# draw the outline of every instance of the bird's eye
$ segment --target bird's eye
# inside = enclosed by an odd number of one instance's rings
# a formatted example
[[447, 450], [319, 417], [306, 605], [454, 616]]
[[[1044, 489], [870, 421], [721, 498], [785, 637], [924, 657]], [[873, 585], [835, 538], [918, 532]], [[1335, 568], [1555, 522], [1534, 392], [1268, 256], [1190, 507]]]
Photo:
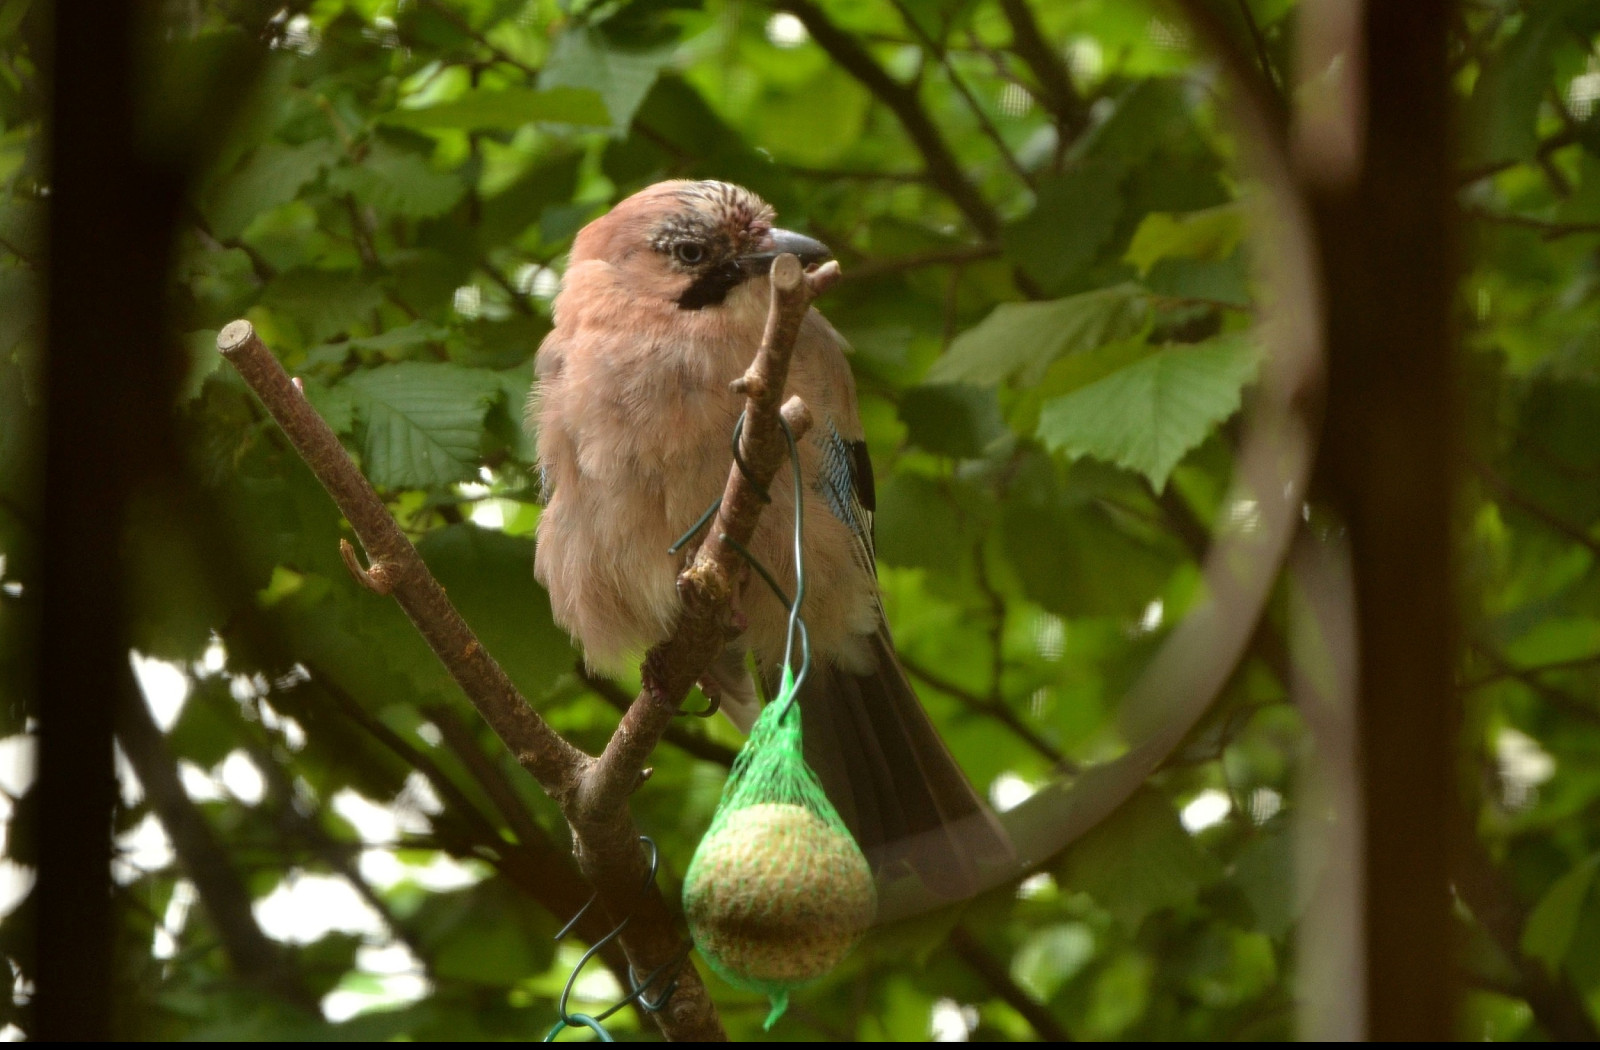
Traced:
[[697, 264], [704, 259], [704, 248], [699, 244], [692, 241], [684, 241], [676, 244], [673, 249], [675, 257], [681, 262], [687, 265]]

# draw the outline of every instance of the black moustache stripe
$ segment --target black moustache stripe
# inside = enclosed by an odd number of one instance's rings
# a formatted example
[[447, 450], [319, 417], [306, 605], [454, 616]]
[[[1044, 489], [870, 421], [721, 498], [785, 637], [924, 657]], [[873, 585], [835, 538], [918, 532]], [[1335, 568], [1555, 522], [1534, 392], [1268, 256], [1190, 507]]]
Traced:
[[722, 304], [730, 291], [749, 276], [735, 263], [729, 262], [700, 274], [676, 301], [679, 309], [694, 310]]

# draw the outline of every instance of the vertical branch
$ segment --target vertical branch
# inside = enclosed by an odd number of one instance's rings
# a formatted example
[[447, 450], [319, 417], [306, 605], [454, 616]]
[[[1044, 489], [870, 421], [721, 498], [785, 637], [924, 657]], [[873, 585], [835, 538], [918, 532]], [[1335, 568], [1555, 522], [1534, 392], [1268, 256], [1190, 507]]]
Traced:
[[1449, 2], [1414, 0], [1404, 4], [1368, 4], [1359, 38], [1365, 49], [1366, 127], [1357, 130], [1358, 158], [1353, 181], [1321, 186], [1315, 205], [1327, 281], [1329, 362], [1324, 480], [1349, 523], [1358, 634], [1358, 736], [1363, 782], [1367, 1037], [1379, 1040], [1450, 1039], [1452, 1023], [1449, 827], [1458, 818], [1449, 792], [1455, 727], [1452, 673], [1456, 649], [1450, 512], [1457, 481], [1457, 414], [1450, 317], [1455, 274], [1450, 81], [1447, 67]]

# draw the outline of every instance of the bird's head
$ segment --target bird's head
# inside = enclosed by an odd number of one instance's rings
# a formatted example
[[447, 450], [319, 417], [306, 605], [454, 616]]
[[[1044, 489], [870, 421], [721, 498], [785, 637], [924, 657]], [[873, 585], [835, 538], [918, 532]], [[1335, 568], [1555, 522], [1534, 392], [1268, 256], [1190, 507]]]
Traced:
[[571, 259], [573, 265], [594, 260], [615, 267], [635, 294], [671, 301], [685, 311], [720, 306], [732, 291], [750, 279], [765, 276], [779, 253], [794, 253], [807, 266], [831, 259], [830, 249], [809, 237], [773, 227], [773, 208], [750, 190], [721, 181], [675, 181], [657, 183], [618, 203], [610, 212], [587, 225], [576, 237]]

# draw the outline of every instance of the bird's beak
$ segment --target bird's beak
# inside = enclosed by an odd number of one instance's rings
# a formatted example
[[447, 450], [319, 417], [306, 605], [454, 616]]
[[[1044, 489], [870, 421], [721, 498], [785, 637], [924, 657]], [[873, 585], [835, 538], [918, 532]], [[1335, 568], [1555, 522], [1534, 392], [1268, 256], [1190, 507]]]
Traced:
[[804, 268], [833, 259], [831, 250], [820, 242], [798, 233], [782, 229], [773, 229], [756, 250], [741, 257], [740, 262], [743, 268], [756, 276], [769, 273], [773, 260], [780, 254], [788, 253], [796, 255]]

